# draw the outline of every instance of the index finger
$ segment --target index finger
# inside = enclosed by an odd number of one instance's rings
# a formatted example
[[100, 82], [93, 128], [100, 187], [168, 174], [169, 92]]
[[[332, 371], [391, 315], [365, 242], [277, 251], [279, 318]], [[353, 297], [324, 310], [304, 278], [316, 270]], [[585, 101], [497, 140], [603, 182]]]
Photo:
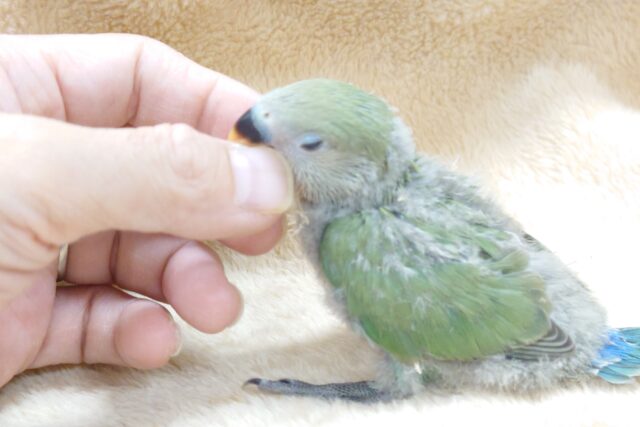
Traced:
[[236, 80], [201, 66], [160, 42], [146, 37], [126, 34], [99, 34], [91, 35], [0, 36], [0, 79], [0, 92], [6, 94], [0, 102], [0, 111], [23, 113], [55, 118], [82, 125], [102, 127], [141, 126], [162, 123], [185, 123], [205, 133], [225, 138], [236, 119], [254, 103], [258, 96], [256, 92]]

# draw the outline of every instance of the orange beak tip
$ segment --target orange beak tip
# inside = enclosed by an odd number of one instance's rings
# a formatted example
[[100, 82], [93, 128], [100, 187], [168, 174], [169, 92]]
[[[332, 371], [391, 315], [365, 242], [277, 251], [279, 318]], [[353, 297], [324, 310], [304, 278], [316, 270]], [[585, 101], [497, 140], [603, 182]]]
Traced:
[[237, 132], [236, 127], [234, 126], [229, 133], [227, 137], [227, 139], [235, 143], [236, 143], [247, 146], [254, 146], [257, 144], [254, 144], [245, 137], [241, 135]]

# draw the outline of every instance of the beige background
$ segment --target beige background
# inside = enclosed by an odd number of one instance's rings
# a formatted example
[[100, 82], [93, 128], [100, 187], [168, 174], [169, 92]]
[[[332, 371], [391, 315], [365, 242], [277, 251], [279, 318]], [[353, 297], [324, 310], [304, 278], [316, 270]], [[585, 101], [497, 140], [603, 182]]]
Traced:
[[[306, 77], [325, 76], [348, 80], [380, 94], [396, 105], [413, 129], [420, 147], [461, 171], [478, 176], [501, 204], [580, 275], [608, 309], [612, 326], [640, 325], [637, 243], [640, 239], [640, 30], [640, 1], [485, 0], [481, 1], [388, 1], [182, 0], [38, 1], [0, 0], [0, 31], [17, 33], [100, 32], [137, 32], [161, 39], [193, 59], [263, 90]], [[370, 406], [258, 395], [239, 388], [248, 376], [295, 377], [312, 381], [342, 381], [368, 378], [379, 355], [344, 327], [325, 307], [322, 290], [305, 264], [297, 259], [295, 243], [290, 238], [276, 253], [251, 260], [225, 253], [228, 273], [246, 296], [245, 316], [235, 328], [217, 336], [206, 336], [184, 326], [184, 351], [167, 368], [147, 373], [107, 367], [62, 367], [22, 375], [0, 391], [0, 426], [61, 425], [347, 425], [373, 424], [434, 425], [636, 425], [638, 388], [572, 387], [529, 399], [473, 390], [453, 396], [432, 391], [408, 401], [386, 405]]]

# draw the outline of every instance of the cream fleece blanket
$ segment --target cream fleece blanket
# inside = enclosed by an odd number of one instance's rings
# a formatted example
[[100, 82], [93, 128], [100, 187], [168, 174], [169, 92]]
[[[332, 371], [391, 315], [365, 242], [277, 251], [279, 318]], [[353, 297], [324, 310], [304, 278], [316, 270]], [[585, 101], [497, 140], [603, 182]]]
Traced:
[[[159, 38], [198, 61], [263, 90], [313, 75], [346, 79], [383, 96], [398, 107], [414, 131], [420, 147], [462, 171], [478, 176], [512, 215], [575, 270], [608, 309], [612, 326], [640, 325], [637, 243], [640, 233], [640, 1], [481, 0], [477, 1], [285, 1], [259, 0], [159, 1], [145, 0], [37, 1], [7, 0], [0, 2], [0, 30], [13, 33], [90, 32], [137, 32]], [[356, 380], [370, 377], [380, 356], [341, 324], [325, 306], [323, 293], [290, 237], [275, 253], [252, 260], [224, 252], [229, 275], [245, 295], [245, 315], [234, 328], [216, 336], [203, 335], [184, 325], [184, 351], [166, 368], [149, 372], [99, 366], [53, 368], [24, 374], [0, 390], [0, 426], [8, 426], [285, 425], [528, 425], [589, 426], [638, 425], [639, 388], [573, 387], [533, 398], [470, 391], [455, 395], [431, 392], [403, 402], [374, 406], [260, 395], [240, 388], [250, 376], [293, 377], [319, 382]]]

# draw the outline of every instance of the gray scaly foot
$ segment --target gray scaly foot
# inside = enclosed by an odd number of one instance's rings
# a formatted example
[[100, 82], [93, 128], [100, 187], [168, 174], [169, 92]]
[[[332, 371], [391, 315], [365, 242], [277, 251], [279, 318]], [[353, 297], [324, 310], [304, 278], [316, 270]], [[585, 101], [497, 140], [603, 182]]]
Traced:
[[245, 385], [250, 384], [256, 385], [259, 390], [282, 395], [288, 395], [307, 396], [328, 399], [340, 399], [364, 403], [369, 403], [392, 400], [390, 394], [372, 386], [373, 381], [364, 381], [345, 383], [314, 384], [292, 379], [270, 380], [258, 378], [252, 378], [245, 383]]

